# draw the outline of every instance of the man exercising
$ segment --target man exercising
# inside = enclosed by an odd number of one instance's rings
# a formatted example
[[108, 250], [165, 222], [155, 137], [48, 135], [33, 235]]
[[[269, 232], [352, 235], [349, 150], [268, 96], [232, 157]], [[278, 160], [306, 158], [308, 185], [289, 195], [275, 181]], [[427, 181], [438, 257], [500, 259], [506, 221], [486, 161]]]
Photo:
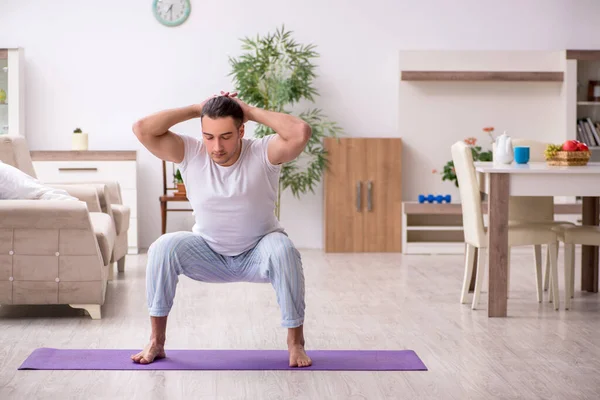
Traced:
[[[186, 192], [195, 216], [195, 223], [192, 232], [166, 233], [149, 247], [146, 280], [147, 299], [152, 330], [149, 344], [139, 353], [131, 356], [133, 361], [144, 364], [166, 356], [164, 348], [168, 313], [172, 306], [179, 274], [198, 281], [216, 283], [237, 282], [270, 282], [275, 290], [282, 317], [282, 326], [288, 328], [287, 342], [289, 354], [289, 366], [306, 367], [313, 363], [304, 350], [303, 328], [305, 305], [304, 297], [305, 291], [301, 256], [283, 230], [274, 214], [281, 164], [291, 161], [301, 154], [311, 135], [311, 127], [299, 118], [250, 106], [237, 98], [235, 93], [221, 92], [220, 96], [209, 98], [200, 104], [162, 111], [143, 118], [134, 124], [133, 131], [142, 144], [158, 158], [178, 164], [186, 187]], [[203, 140], [174, 133], [169, 129], [174, 125], [194, 118], [201, 118]], [[277, 134], [251, 139], [244, 138], [244, 124], [249, 120], [271, 127]]]

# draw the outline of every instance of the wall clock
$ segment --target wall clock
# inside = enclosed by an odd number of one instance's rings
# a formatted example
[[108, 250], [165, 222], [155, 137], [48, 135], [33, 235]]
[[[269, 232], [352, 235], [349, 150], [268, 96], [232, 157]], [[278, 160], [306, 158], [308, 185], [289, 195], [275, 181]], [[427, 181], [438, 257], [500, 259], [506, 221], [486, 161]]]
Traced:
[[156, 19], [162, 24], [166, 26], [172, 27], [180, 25], [186, 21], [190, 15], [191, 9], [190, 0], [153, 0], [153, 12]]

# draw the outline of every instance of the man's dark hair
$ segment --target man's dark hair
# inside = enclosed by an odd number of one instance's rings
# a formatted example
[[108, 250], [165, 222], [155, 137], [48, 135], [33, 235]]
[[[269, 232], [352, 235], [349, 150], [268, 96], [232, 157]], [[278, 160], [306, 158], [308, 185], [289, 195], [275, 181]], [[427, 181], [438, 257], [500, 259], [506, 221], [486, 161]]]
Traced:
[[242, 125], [244, 115], [241, 107], [238, 102], [231, 98], [226, 96], [218, 96], [208, 100], [202, 108], [201, 118], [206, 116], [212, 119], [231, 117], [233, 118], [238, 128]]

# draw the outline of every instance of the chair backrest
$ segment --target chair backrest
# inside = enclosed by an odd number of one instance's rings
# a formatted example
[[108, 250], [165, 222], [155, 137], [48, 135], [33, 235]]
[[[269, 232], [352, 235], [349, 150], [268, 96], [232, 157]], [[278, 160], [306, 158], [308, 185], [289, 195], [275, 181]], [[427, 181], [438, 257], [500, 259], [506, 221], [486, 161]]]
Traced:
[[4, 136], [0, 136], [0, 161], [6, 164], [10, 165], [35, 178], [37, 178], [27, 143], [24, 137], [11, 135]]
[[[166, 161], [162, 160], [163, 185], [163, 195], [167, 195], [167, 191], [174, 191], [178, 189], [174, 184], [174, 175], [176, 171], [174, 166], [175, 164], [170, 161], [168, 166]], [[169, 186], [167, 182], [171, 182], [174, 186]], [[168, 176], [170, 180], [166, 180]], [[168, 170], [170, 166], [171, 171]]]
[[462, 141], [456, 143], [451, 147], [452, 157], [457, 178], [459, 185], [459, 190], [461, 199], [463, 226], [465, 242], [478, 247], [486, 247], [484, 225], [481, 203], [481, 197], [472, 154], [471, 148]]
[[[554, 220], [554, 198], [551, 196], [511, 196], [509, 199], [509, 221], [530, 222], [550, 221]], [[512, 140], [513, 147], [518, 147], [522, 146], [530, 148], [530, 162], [545, 162], [544, 150], [549, 143], [527, 139], [520, 139], [516, 138]]]
[[545, 159], [544, 152], [546, 148], [549, 143], [535, 140], [514, 138], [512, 141], [513, 147], [530, 147], [530, 162], [542, 162], [546, 161]]

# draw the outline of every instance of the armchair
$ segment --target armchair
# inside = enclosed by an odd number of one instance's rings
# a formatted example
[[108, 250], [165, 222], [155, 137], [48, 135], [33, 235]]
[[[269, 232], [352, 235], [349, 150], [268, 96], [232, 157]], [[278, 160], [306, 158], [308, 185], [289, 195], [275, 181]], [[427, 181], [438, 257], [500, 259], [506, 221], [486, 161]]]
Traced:
[[[117, 262], [118, 271], [123, 272], [125, 264], [125, 258], [128, 248], [128, 241], [127, 232], [129, 228], [130, 212], [129, 207], [123, 204], [121, 193], [121, 188], [117, 182], [95, 182], [77, 183], [75, 182], [67, 184], [63, 183], [42, 182], [45, 184], [53, 187], [62, 188], [68, 191], [74, 186], [91, 185], [96, 188], [100, 204], [101, 211], [110, 215], [114, 225], [116, 233], [115, 242], [111, 254], [111, 263]], [[4, 136], [0, 138], [0, 160], [17, 168], [29, 175], [35, 178], [37, 177], [25, 138], [18, 136]]]
[[74, 308], [84, 308], [93, 319], [101, 319], [101, 307], [104, 303], [110, 262], [115, 240], [114, 226], [110, 216], [102, 212], [95, 188], [78, 187], [69, 191], [72, 196], [77, 197], [82, 201], [50, 200], [0, 200], [0, 305], [43, 304], [67, 304]]

